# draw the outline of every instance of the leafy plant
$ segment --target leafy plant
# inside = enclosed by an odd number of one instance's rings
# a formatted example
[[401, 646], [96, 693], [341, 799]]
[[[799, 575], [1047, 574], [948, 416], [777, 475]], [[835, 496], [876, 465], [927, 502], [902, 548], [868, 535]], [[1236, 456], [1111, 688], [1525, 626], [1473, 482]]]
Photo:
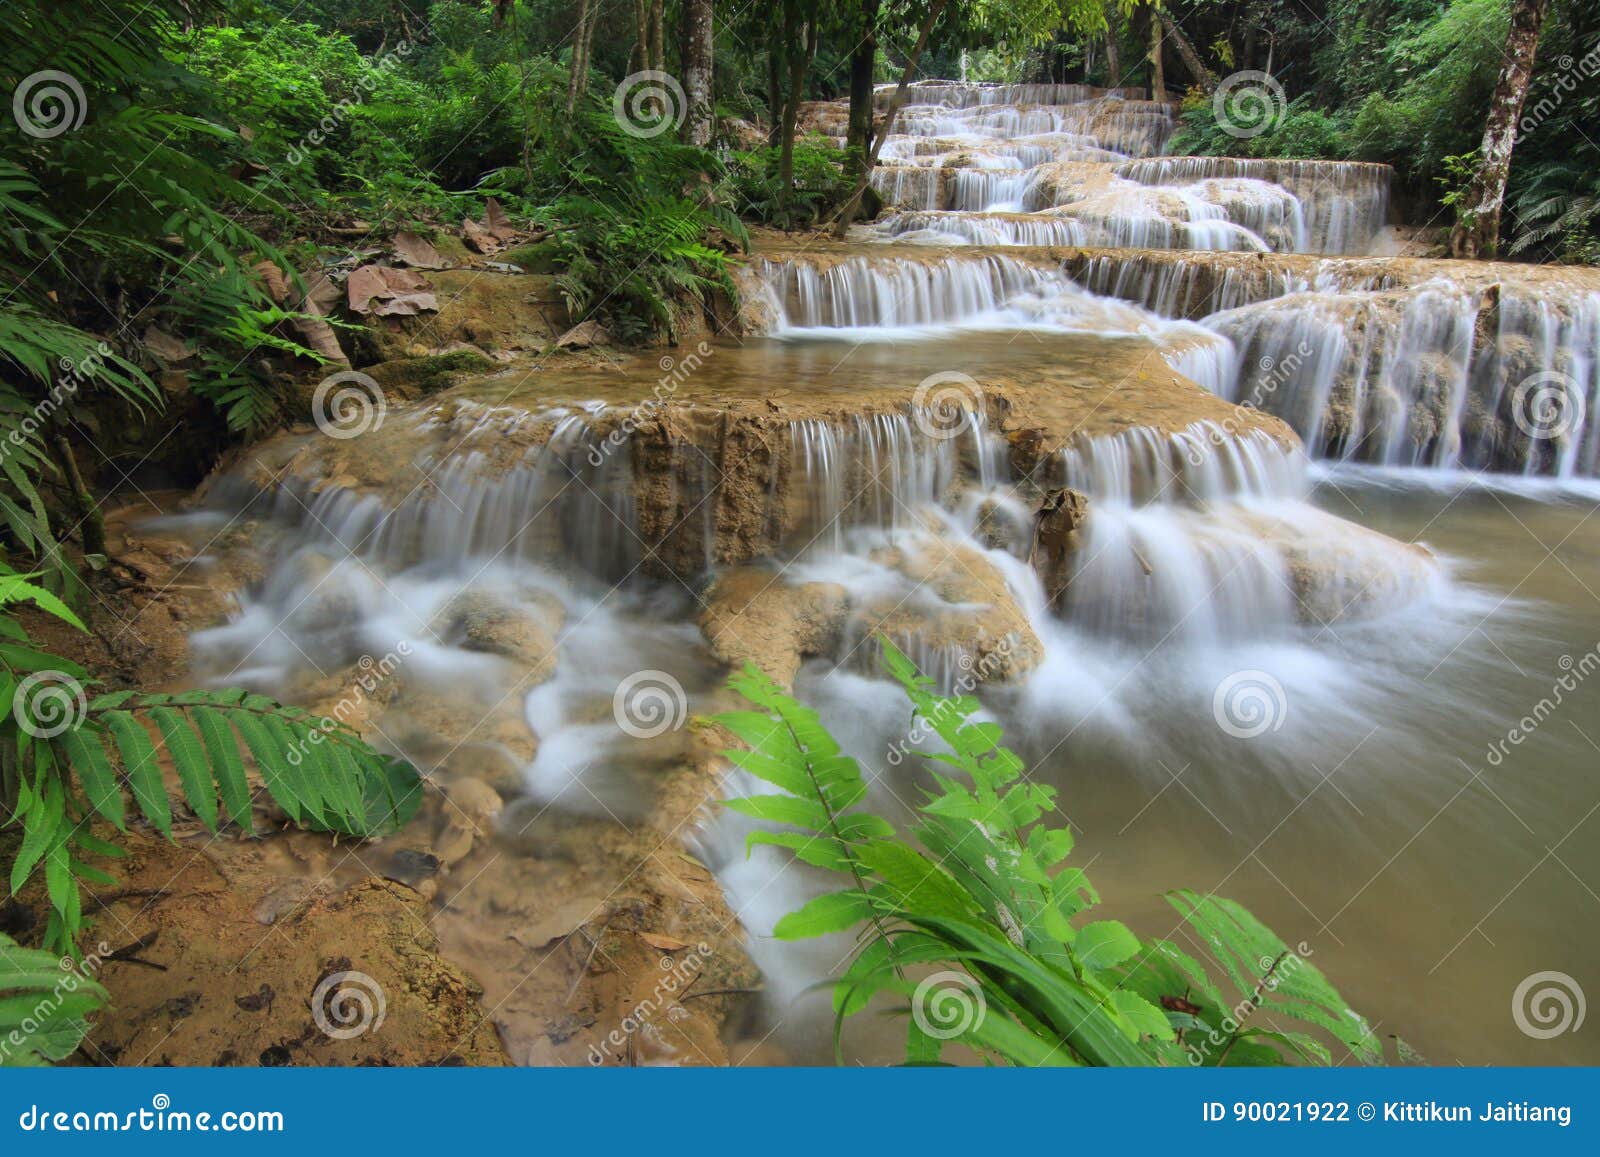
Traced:
[[62, 969], [60, 960], [48, 952], [20, 947], [9, 937], [0, 933], [0, 1067], [34, 1066], [63, 1060], [78, 1048], [89, 1027], [86, 1017], [101, 1008], [107, 1000], [107, 992], [98, 982], [71, 969]]
[[[174, 815], [163, 773], [169, 764], [177, 776], [181, 798], [207, 830], [216, 833], [225, 819], [249, 833], [253, 790], [245, 765], [250, 761], [268, 794], [296, 824], [363, 837], [384, 834], [408, 822], [420, 803], [419, 780], [408, 764], [376, 753], [345, 726], [240, 690], [194, 691], [168, 695], [121, 691], [87, 697], [93, 681], [77, 663], [36, 648], [13, 616], [0, 615], [0, 702], [9, 708], [0, 723], [0, 800], [8, 815], [1, 827], [18, 827], [23, 837], [9, 874], [13, 894], [41, 869], [52, 910], [44, 943], [55, 951], [70, 952], [83, 922], [80, 881], [111, 885], [115, 881], [86, 862], [87, 856], [120, 856], [120, 848], [90, 830], [98, 819], [125, 833], [129, 819], [125, 790], [139, 816], [170, 839]], [[0, 564], [0, 606], [26, 601], [78, 628], [84, 626], [70, 608], [35, 582], [36, 574], [19, 574]]]
[[[942, 698], [903, 653], [883, 638], [884, 667], [903, 687], [917, 718], [948, 748], [925, 756], [932, 779], [909, 839], [864, 806], [868, 790], [856, 761], [843, 752], [813, 710], [797, 702], [752, 666], [729, 682], [756, 710], [724, 713], [715, 720], [746, 746], [725, 753], [738, 766], [779, 791], [727, 801], [729, 808], [777, 827], [751, 832], [748, 844], [784, 847], [803, 862], [847, 876], [847, 886], [820, 896], [778, 922], [776, 937], [796, 940], [863, 927], [858, 948], [833, 989], [836, 1048], [842, 1022], [883, 991], [913, 997], [906, 1050], [908, 1063], [936, 1063], [947, 1040], [959, 1041], [994, 1059], [1021, 1065], [1279, 1064], [1291, 1057], [1328, 1064], [1330, 1053], [1318, 1033], [1338, 1042], [1362, 1063], [1380, 1063], [1383, 1053], [1369, 1026], [1312, 965], [1236, 903], [1182, 890], [1167, 898], [1222, 972], [1220, 983], [1199, 960], [1168, 940], [1142, 941], [1120, 920], [1090, 918], [1099, 898], [1083, 869], [1067, 863], [1074, 845], [1071, 829], [1046, 822], [1054, 807], [1054, 789], [1027, 781], [1022, 761], [1003, 745], [998, 724], [973, 720], [981, 705], [969, 696]], [[966, 1010], [958, 1025], [935, 1025], [915, 976], [932, 968], [957, 970], [971, 982]], [[1297, 1021], [1311, 1032], [1276, 1026]]]

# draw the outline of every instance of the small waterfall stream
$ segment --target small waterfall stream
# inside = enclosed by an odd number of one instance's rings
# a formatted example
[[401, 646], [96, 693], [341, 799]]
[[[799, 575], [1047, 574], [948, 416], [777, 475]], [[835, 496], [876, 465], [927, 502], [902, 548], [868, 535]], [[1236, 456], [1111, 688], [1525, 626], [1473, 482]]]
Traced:
[[[1351, 967], [1344, 988], [1425, 1046], [1466, 1047], [1435, 1001], [1425, 1009], [1392, 998], [1387, 967], [1414, 981], [1428, 962], [1386, 953], [1338, 905], [1404, 839], [1394, 828], [1361, 827], [1323, 785], [1339, 768], [1353, 808], [1414, 819], [1455, 769], [1462, 730], [1494, 730], [1498, 702], [1528, 690], [1486, 646], [1534, 665], [1550, 657], [1534, 637], [1488, 638], [1537, 596], [1486, 584], [1469, 535], [1443, 515], [1450, 549], [1429, 549], [1433, 523], [1392, 495], [1423, 493], [1402, 479], [1500, 470], [1531, 488], [1496, 500], [1565, 511], [1600, 460], [1600, 289], [1580, 279], [1371, 258], [1387, 226], [1387, 171], [1373, 165], [1162, 157], [1173, 110], [1124, 91], [937, 83], [917, 85], [873, 180], [890, 209], [843, 246], [759, 254], [746, 271], [746, 309], [766, 335], [723, 344], [663, 407], [644, 409], [653, 366], [591, 374], [522, 366], [394, 414], [350, 446], [315, 434], [286, 439], [260, 474], [220, 478], [207, 500], [249, 531], [263, 571], [230, 622], [193, 636], [196, 675], [316, 705], [361, 658], [405, 648], [408, 659], [374, 732], [444, 786], [501, 759], [508, 814], [638, 825], [658, 822], [661, 785], [687, 766], [714, 767], [713, 791], [669, 832], [717, 875], [766, 980], [744, 1034], [775, 1040], [792, 1060], [825, 1060], [831, 1017], [814, 984], [838, 971], [851, 937], [779, 945], [772, 924], [829, 883], [770, 846], [746, 855], [747, 822], [717, 809], [714, 796], [751, 788], [697, 750], [689, 713], [728, 705], [717, 688], [729, 664], [756, 660], [813, 703], [868, 774], [876, 807], [902, 819], [920, 784], [903, 698], [876, 674], [876, 635], [892, 637], [944, 688], [975, 692], [1123, 881], [1123, 901], [1159, 921], [1158, 887], [1226, 885]], [[1408, 884], [1475, 919], [1482, 882], [1441, 851]], [[1271, 848], [1227, 871], [1302, 805], [1322, 823], [1301, 859]], [[1065, 487], [1086, 503], [1067, 553], [1042, 553], [1041, 519]], [[649, 726], [622, 726], [622, 693], [643, 675], [664, 690]], [[897, 1048], [862, 1029], [849, 1055], [883, 1061]], [[1395, 936], [1405, 897], [1363, 917]], [[839, 105], [808, 107], [812, 128], [842, 131]], [[1235, 718], [1226, 690], [1243, 686], [1261, 714]], [[1497, 984], [1516, 962], [1473, 965]], [[526, 825], [498, 847], [527, 849]]]

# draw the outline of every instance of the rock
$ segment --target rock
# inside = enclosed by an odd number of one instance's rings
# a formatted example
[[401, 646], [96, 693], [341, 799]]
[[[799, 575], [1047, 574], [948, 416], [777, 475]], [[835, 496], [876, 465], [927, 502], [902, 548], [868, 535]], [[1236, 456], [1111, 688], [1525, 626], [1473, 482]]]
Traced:
[[446, 640], [467, 650], [497, 655], [523, 668], [528, 688], [548, 681], [556, 669], [557, 645], [554, 635], [564, 619], [564, 610], [553, 596], [540, 599], [525, 606], [514, 606], [482, 590], [468, 590], [452, 599], [436, 618], [434, 628]]
[[1063, 488], [1050, 491], [1041, 503], [1036, 515], [1029, 557], [1030, 564], [1038, 572], [1053, 606], [1057, 603], [1071, 578], [1074, 554], [1081, 544], [1083, 527], [1088, 514], [1088, 498], [1078, 491]]
[[734, 668], [753, 661], [784, 687], [791, 687], [802, 658], [835, 653], [849, 608], [849, 595], [843, 586], [833, 583], [789, 584], [772, 572], [756, 567], [740, 567], [719, 577], [708, 596], [699, 624], [713, 655]]
[[194, 357], [195, 351], [179, 338], [154, 326], [149, 326], [141, 337], [145, 348], [162, 362], [169, 366], [180, 364], [188, 361]]
[[898, 592], [872, 600], [853, 615], [850, 627], [851, 636], [883, 633], [909, 652], [927, 674], [954, 679], [957, 669], [975, 683], [1014, 680], [1035, 668], [1043, 659], [1044, 647], [998, 569], [972, 547], [929, 536], [919, 544], [893, 547], [877, 554], [876, 560], [897, 570], [916, 585], [909, 596]]
[[464, 778], [445, 785], [444, 794], [452, 810], [459, 812], [463, 817], [480, 826], [491, 826], [503, 809], [504, 804], [499, 794], [485, 782], [470, 778]]
[[610, 335], [597, 321], [590, 320], [579, 323], [560, 335], [556, 342], [557, 348], [578, 350], [587, 349], [594, 346], [610, 344]]

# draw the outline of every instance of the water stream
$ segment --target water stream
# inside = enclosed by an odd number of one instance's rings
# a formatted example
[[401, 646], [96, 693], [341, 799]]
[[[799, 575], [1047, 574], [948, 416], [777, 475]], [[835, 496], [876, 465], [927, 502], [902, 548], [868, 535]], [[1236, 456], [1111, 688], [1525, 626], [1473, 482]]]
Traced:
[[[1514, 1027], [1511, 993], [1530, 972], [1556, 969], [1600, 984], [1596, 753], [1600, 627], [1596, 396], [1600, 389], [1600, 286], [1365, 258], [1386, 244], [1387, 171], [1372, 165], [1163, 157], [1170, 108], [1069, 86], [988, 86], [920, 85], [874, 180], [891, 209], [844, 246], [767, 253], [751, 262], [748, 290], [766, 334], [719, 341], [671, 393], [672, 437], [639, 408], [656, 375], [518, 367], [459, 390], [447, 405], [398, 409], [357, 448], [309, 434], [296, 442], [319, 466], [214, 486], [214, 507], [251, 518], [272, 562], [230, 623], [193, 637], [199, 675], [306, 699], [325, 674], [406, 643], [408, 692], [510, 712], [538, 737], [537, 754], [519, 759], [521, 791], [541, 810], [633, 822], [650, 813], [653, 776], [684, 754], [686, 711], [715, 706], [729, 642], [707, 625], [731, 573], [755, 567], [783, 600], [843, 606], [832, 631], [757, 658], [794, 666], [794, 683], [861, 762], [882, 810], [902, 818], [919, 782], [902, 697], [874, 673], [872, 632], [888, 632], [946, 686], [984, 673], [978, 693], [1039, 779], [1056, 785], [1107, 905], [1151, 936], [1173, 928], [1159, 891], [1186, 885], [1236, 897], [1298, 941], [1372, 1019], [1440, 1064], [1600, 1062], [1593, 1033], [1541, 1042]], [[745, 824], [708, 805], [684, 841], [720, 878], [766, 980], [749, 1032], [805, 1063], [828, 1059], [826, 998], [806, 990], [839, 968], [850, 938], [783, 946], [769, 938], [774, 920], [826, 884], [770, 847], [744, 856]], [[542, 625], [556, 655], [538, 680], [515, 679], [460, 628], [466, 594]], [[1033, 525], [1041, 491], [1065, 485], [1088, 497], [1088, 520], [1062, 575], [1034, 566]], [[400, 704], [383, 728], [425, 767], [445, 776], [462, 741]], [[617, 689], [642, 672], [667, 677], [666, 726], [619, 728]], [[894, 1060], [899, 1036], [863, 1024], [845, 1037], [849, 1057]], [[1550, 712], [1536, 706], [1571, 672], [1583, 676]], [[1016, 432], [1031, 423], [1051, 436], [1025, 456]], [[1118, 246], [1065, 258], [1039, 246]]]

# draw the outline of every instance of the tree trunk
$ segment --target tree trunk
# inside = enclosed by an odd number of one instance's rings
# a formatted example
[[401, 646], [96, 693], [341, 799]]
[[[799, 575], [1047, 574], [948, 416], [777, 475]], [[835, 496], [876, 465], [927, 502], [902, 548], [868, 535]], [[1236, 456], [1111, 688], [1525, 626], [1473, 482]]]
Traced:
[[850, 57], [849, 80], [849, 112], [844, 163], [844, 171], [847, 178], [856, 179], [868, 168], [868, 158], [873, 142], [873, 83], [877, 53], [876, 24], [880, 0], [863, 0], [860, 11], [862, 23], [858, 30], [859, 37]]
[[1218, 81], [1214, 73], [1205, 66], [1191, 42], [1176, 23], [1165, 13], [1160, 13], [1159, 18], [1164, 32], [1174, 45], [1180, 58], [1193, 81], [1209, 94], [1216, 88]]
[[691, 146], [707, 148], [713, 140], [715, 116], [712, 87], [714, 26], [713, 21], [713, 0], [684, 0], [682, 10], [684, 24], [683, 83], [687, 105], [683, 139]]
[[1481, 146], [1479, 166], [1457, 205], [1457, 219], [1450, 238], [1450, 253], [1455, 258], [1493, 258], [1497, 255], [1502, 205], [1520, 117], [1531, 79], [1541, 27], [1549, 7], [1549, 0], [1513, 0], [1510, 25], [1501, 69], [1491, 103]]
[[565, 109], [569, 117], [573, 114], [578, 97], [585, 86], [582, 79], [586, 64], [583, 51], [591, 18], [591, 7], [590, 0], [579, 0], [579, 10], [578, 23], [574, 32], [569, 57], [569, 81]]
[[634, 11], [636, 26], [636, 40], [630, 56], [630, 73], [651, 69], [649, 50], [648, 0], [634, 0]]
[[890, 101], [881, 132], [877, 134], [869, 152], [865, 169], [858, 177], [855, 186], [836, 216], [835, 231], [837, 236], [843, 237], [853, 220], [863, 194], [868, 186], [872, 169], [876, 166], [883, 144], [891, 134], [908, 87], [915, 74], [916, 67], [937, 19], [948, 4], [948, 0], [934, 0], [919, 32], [919, 36], [909, 56]]
[[1116, 11], [1108, 8], [1106, 15], [1108, 25], [1105, 38], [1107, 88], [1116, 88], [1121, 86], [1121, 70], [1118, 21]]
[[1148, 58], [1150, 65], [1150, 97], [1152, 101], [1162, 102], [1166, 100], [1166, 90], [1163, 63], [1161, 22], [1152, 10], [1148, 20], [1149, 34], [1149, 45]]
[[73, 515], [86, 555], [105, 555], [107, 548], [106, 531], [102, 512], [89, 489], [79, 469], [69, 442], [60, 429], [52, 431], [51, 442], [59, 466], [66, 482]]
[[665, 61], [664, 52], [663, 16], [665, 0], [652, 0], [649, 15], [649, 61], [648, 68], [659, 71], [663, 69]]
[[779, 164], [779, 186], [786, 227], [792, 223], [794, 141], [805, 78], [816, 53], [818, 42], [817, 15], [813, 4], [808, 19], [801, 21], [800, 0], [784, 0], [783, 39], [789, 63], [786, 92], [783, 109]]
[[782, 138], [786, 101], [784, 78], [787, 72], [787, 42], [783, 28], [780, 26], [772, 29], [769, 35], [768, 67], [767, 72], [768, 106], [771, 118], [768, 130], [768, 143], [770, 147], [780, 147]]

